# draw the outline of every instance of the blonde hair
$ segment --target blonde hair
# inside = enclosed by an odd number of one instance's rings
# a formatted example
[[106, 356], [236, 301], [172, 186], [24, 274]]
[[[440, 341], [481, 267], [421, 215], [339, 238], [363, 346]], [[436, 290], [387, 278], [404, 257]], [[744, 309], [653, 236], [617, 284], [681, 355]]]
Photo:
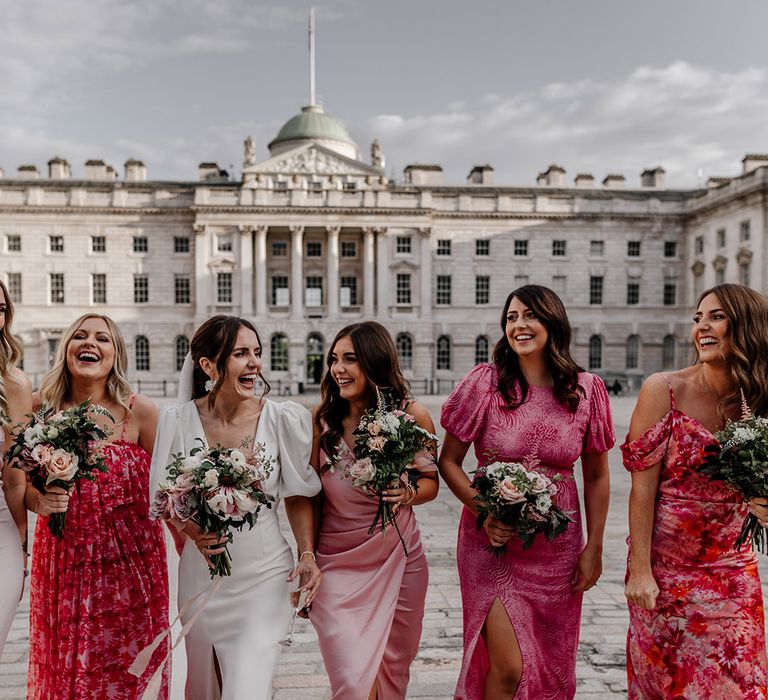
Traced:
[[23, 354], [23, 347], [21, 343], [12, 333], [11, 329], [14, 313], [14, 307], [6, 285], [0, 279], [0, 288], [5, 299], [5, 322], [0, 332], [0, 414], [8, 414], [8, 408], [5, 379], [9, 371], [16, 366]]
[[43, 376], [39, 389], [39, 394], [42, 405], [59, 410], [64, 402], [71, 394], [71, 374], [67, 366], [67, 348], [75, 333], [86, 320], [93, 318], [103, 320], [107, 326], [115, 349], [113, 366], [106, 380], [106, 390], [109, 397], [126, 410], [126, 414], [130, 413], [129, 402], [131, 388], [127, 378], [127, 352], [123, 335], [113, 320], [104, 314], [89, 313], [81, 316], [69, 326], [59, 342], [53, 367]]

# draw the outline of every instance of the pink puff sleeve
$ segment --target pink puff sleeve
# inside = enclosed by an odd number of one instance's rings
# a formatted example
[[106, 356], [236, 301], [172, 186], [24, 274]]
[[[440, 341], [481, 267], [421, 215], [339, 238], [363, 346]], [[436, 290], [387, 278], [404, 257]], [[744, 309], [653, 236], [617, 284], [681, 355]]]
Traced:
[[670, 411], [646, 431], [631, 441], [627, 440], [621, 446], [624, 468], [631, 472], [643, 471], [650, 468], [663, 460], [666, 454], [671, 437], [673, 412]]
[[614, 445], [616, 441], [609, 399], [606, 389], [602, 380], [595, 375], [583, 375], [591, 378], [592, 388], [588, 393], [589, 409], [589, 416], [582, 453], [601, 453], [609, 451]]
[[446, 431], [465, 443], [471, 443], [476, 439], [485, 422], [487, 409], [492, 398], [497, 389], [497, 372], [495, 366], [490, 364], [480, 364], [473, 369], [454, 389], [442, 407], [440, 421], [441, 425]]

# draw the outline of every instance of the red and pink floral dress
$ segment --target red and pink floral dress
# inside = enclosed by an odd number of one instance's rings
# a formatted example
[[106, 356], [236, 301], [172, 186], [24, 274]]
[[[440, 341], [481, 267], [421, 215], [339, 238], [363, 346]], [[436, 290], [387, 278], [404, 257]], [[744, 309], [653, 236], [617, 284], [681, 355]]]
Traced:
[[[71, 495], [63, 538], [59, 541], [49, 533], [46, 516], [37, 518], [32, 557], [28, 698], [40, 700], [65, 699], [132, 700], [139, 697], [166, 651], [160, 648], [141, 679], [126, 672], [138, 653], [168, 626], [168, 582], [162, 525], [148, 518], [148, 485], [150, 456], [140, 445], [124, 440], [127, 418], [120, 439], [106, 446], [106, 461], [109, 471], [97, 474], [96, 481], [78, 480]], [[169, 680], [165, 677], [161, 697], [167, 698]]]
[[660, 591], [653, 611], [629, 604], [630, 622], [627, 643], [627, 663], [630, 700], [652, 700], [693, 698], [711, 700], [768, 699], [763, 603], [756, 558], [752, 548], [732, 549], [748, 509], [737, 491], [700, 473], [703, 447], [714, 442], [714, 435], [696, 420], [676, 408], [671, 386], [671, 410], [644, 434], [621, 446], [625, 468], [634, 473], [662, 462], [651, 546], [651, 569]]

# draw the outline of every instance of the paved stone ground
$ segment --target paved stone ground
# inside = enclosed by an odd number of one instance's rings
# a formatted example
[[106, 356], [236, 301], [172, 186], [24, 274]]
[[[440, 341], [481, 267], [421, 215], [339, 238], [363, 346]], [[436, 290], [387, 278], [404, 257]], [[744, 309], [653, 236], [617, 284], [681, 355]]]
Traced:
[[[606, 700], [626, 697], [626, 681], [624, 665], [624, 646], [628, 619], [623, 594], [627, 501], [630, 479], [621, 466], [619, 451], [615, 447], [610, 456], [612, 491], [604, 554], [604, 573], [598, 584], [585, 595], [577, 670], [578, 687], [576, 700]], [[446, 700], [451, 698], [460, 665], [462, 645], [462, 621], [461, 600], [455, 563], [455, 539], [459, 513], [458, 503], [443, 485], [439, 498], [434, 502], [421, 507], [417, 511], [430, 567], [430, 581], [420, 653], [413, 665], [408, 697], [423, 700]], [[296, 645], [282, 653], [274, 685], [274, 700], [306, 700], [329, 697], [328, 685], [313, 629], [306, 621], [298, 621], [296, 628]], [[25, 594], [0, 661], [0, 699], [25, 698], [29, 602]], [[612, 401], [617, 434], [621, 439], [625, 435], [634, 401], [633, 397], [620, 397]], [[425, 403], [436, 418], [439, 414], [441, 397], [430, 397]], [[768, 562], [761, 556], [762, 581], [768, 581]]]

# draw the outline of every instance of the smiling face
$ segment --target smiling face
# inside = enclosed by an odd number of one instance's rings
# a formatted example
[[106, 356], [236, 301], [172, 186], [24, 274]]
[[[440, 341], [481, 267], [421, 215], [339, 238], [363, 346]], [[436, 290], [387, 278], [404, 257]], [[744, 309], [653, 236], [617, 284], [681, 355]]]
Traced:
[[701, 363], [712, 363], [726, 359], [730, 351], [730, 328], [728, 319], [717, 296], [712, 293], [703, 298], [694, 316], [694, 324], [692, 330], [692, 339]]
[[66, 362], [67, 368], [74, 379], [82, 379], [90, 381], [107, 377], [114, 367], [115, 355], [115, 344], [105, 319], [94, 317], [84, 319], [73, 334], [67, 346], [66, 353]]
[[513, 296], [507, 309], [506, 318], [505, 333], [510, 347], [520, 358], [533, 356], [544, 352], [549, 337], [547, 329], [531, 309], [526, 306], [519, 298]]
[[[221, 389], [221, 395], [229, 395], [241, 398], [248, 398], [252, 397], [263, 366], [261, 357], [262, 351], [257, 334], [245, 326], [239, 326], [233, 349], [226, 363], [226, 372]], [[219, 378], [215, 361], [204, 357], [201, 361], [201, 365], [206, 374], [216, 382]]]
[[353, 343], [349, 336], [344, 336], [337, 341], [331, 351], [330, 375], [338, 386], [340, 397], [349, 401], [359, 400], [367, 396], [369, 383], [358, 360]]

